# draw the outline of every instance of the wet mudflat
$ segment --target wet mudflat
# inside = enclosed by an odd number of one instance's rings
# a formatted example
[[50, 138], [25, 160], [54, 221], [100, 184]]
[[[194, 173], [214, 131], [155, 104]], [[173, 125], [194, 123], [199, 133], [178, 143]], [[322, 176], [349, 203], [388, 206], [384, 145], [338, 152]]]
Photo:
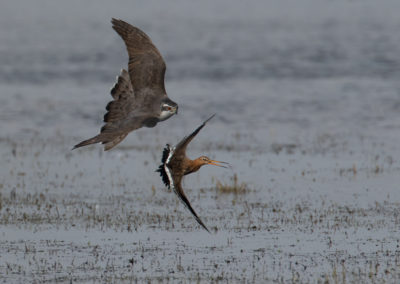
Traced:
[[[48, 6], [47, 10], [31, 4], [28, 14], [20, 15], [17, 2], [8, 3], [0, 12], [0, 36], [2, 42], [0, 62], [0, 160], [0, 281], [7, 283], [35, 282], [85, 283], [110, 282], [230, 282], [234, 281], [292, 283], [397, 283], [400, 277], [400, 165], [399, 70], [400, 39], [392, 33], [398, 29], [397, 3], [378, 5], [374, 1], [329, 3], [329, 8], [310, 0], [313, 9], [304, 10], [304, 4], [287, 7], [261, 1], [251, 6], [231, 2], [214, 7], [212, 3], [199, 4], [195, 7], [176, 1], [167, 8], [160, 3], [130, 4], [120, 0], [119, 5], [102, 4]], [[98, 132], [114, 78], [127, 63], [123, 44], [108, 24], [112, 16], [122, 18], [146, 30], [164, 55], [168, 66], [166, 86], [169, 96], [180, 105], [179, 114], [152, 129], [139, 129], [112, 151], [106, 152], [98, 145], [71, 151], [72, 146]], [[217, 114], [189, 146], [188, 155], [193, 158], [203, 154], [232, 164], [232, 170], [207, 167], [185, 178], [183, 186], [193, 206], [213, 234], [203, 231], [172, 192], [167, 190], [156, 172], [164, 145], [176, 143], [213, 113]]]
[[[172, 127], [140, 130], [114, 151], [103, 152], [99, 145], [71, 151], [71, 146], [85, 135], [67, 135], [77, 126], [63, 125], [65, 132], [55, 129], [53, 136], [44, 138], [39, 131], [22, 130], [13, 137], [1, 139], [1, 215], [0, 268], [3, 281], [52, 281], [66, 282], [119, 281], [236, 280], [291, 282], [327, 281], [331, 282], [376, 281], [383, 279], [396, 282], [399, 277], [399, 193], [396, 186], [399, 182], [398, 146], [391, 130], [385, 137], [369, 135], [367, 129], [347, 133], [305, 129], [305, 135], [291, 136], [275, 127], [283, 122], [273, 122], [271, 128], [254, 132], [226, 127], [227, 123], [217, 116], [191, 145], [188, 153], [192, 158], [204, 153], [213, 158], [228, 161], [234, 166], [232, 170], [207, 167], [185, 179], [184, 187], [194, 207], [211, 230], [212, 235], [202, 230], [174, 194], [165, 188], [156, 172], [164, 142], [176, 143], [182, 135], [189, 133], [204, 117], [193, 118], [190, 122], [179, 122], [178, 116], [167, 123]], [[76, 132], [95, 132], [91, 124]], [[219, 135], [224, 131], [223, 140]]]

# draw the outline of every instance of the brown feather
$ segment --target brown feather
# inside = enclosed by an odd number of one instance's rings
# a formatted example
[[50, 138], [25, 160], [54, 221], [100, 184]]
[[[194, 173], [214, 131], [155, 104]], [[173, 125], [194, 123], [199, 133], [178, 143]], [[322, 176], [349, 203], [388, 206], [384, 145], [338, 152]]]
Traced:
[[110, 92], [112, 96], [115, 100], [118, 100], [121, 95], [128, 94], [130, 95], [133, 94], [133, 90], [129, 75], [129, 73], [124, 69], [122, 69], [121, 72], [120, 76], [117, 77], [117, 81], [115, 85], [113, 87]]
[[192, 140], [200, 131], [206, 124], [208, 121], [212, 119], [215, 115], [214, 113], [213, 115], [203, 122], [203, 124], [201, 125], [194, 131], [188, 136], [187, 136], [184, 138], [176, 145], [175, 156], [182, 155], [186, 155], [186, 148], [187, 146]]
[[124, 119], [129, 112], [133, 106], [135, 101], [133, 89], [130, 81], [128, 72], [126, 70], [122, 69], [120, 76], [117, 77], [117, 82], [111, 90], [111, 94], [114, 100], [108, 103], [106, 107], [107, 112], [104, 116], [104, 122], [114, 122], [119, 121]]
[[[159, 172], [164, 182], [167, 186], [172, 187], [179, 198], [189, 210], [195, 218], [198, 223], [206, 230], [210, 232], [206, 226], [197, 214], [192, 207], [183, 190], [181, 183], [182, 179], [184, 175], [189, 174], [196, 171], [201, 167], [202, 163], [198, 159], [193, 161], [186, 157], [186, 147], [190, 142], [200, 131], [206, 124], [209, 120], [213, 118], [215, 114], [209, 118], [193, 132], [188, 136], [181, 140], [177, 145], [173, 151], [174, 151], [168, 162], [168, 158], [172, 150], [167, 143], [167, 147], [163, 151], [162, 163], [157, 171]], [[169, 171], [170, 171], [172, 176], [173, 184], [170, 183], [169, 179], [164, 167], [168, 167]]]
[[144, 88], [159, 89], [165, 93], [164, 79], [166, 68], [165, 63], [159, 51], [152, 42], [150, 38], [141, 30], [119, 19], [112, 19], [113, 28], [121, 37], [124, 41], [129, 55], [129, 61], [128, 68], [130, 77], [134, 91], [136, 91]]
[[178, 183], [173, 186], [174, 190], [177, 195], [184, 204], [192, 214], [195, 218], [198, 223], [208, 232], [210, 233], [209, 229], [207, 227], [200, 218], [192, 207], [190, 203], [185, 194], [181, 185], [181, 181], [178, 182]]
[[121, 142], [127, 135], [128, 134], [125, 134], [121, 135], [117, 137], [113, 140], [109, 142], [105, 143], [104, 149], [105, 151], [109, 150]]
[[85, 140], [74, 146], [73, 149], [97, 143], [101, 143], [105, 144], [104, 149], [109, 150], [121, 142], [126, 137], [128, 133], [121, 133], [120, 124], [118, 123], [125, 119], [134, 103], [134, 95], [128, 72], [123, 69], [118, 77], [116, 83], [111, 90], [111, 95], [115, 99], [107, 104], [106, 109], [108, 112], [104, 115], [104, 122], [107, 122], [101, 129], [101, 133], [89, 139]]
[[164, 86], [164, 77], [166, 68], [165, 63], [160, 53], [146, 34], [139, 29], [121, 20], [112, 19], [113, 29], [121, 36], [125, 43], [129, 56], [128, 71], [122, 70], [115, 85], [111, 90], [113, 100], [107, 104], [106, 108], [107, 112], [104, 116], [105, 125], [101, 129], [101, 133], [76, 145], [74, 148], [76, 148], [100, 142], [105, 144], [105, 151], [113, 148], [125, 138], [129, 132], [144, 126], [149, 127], [154, 127], [159, 121], [161, 103], [166, 101], [170, 104], [178, 106], [177, 104], [168, 98]]

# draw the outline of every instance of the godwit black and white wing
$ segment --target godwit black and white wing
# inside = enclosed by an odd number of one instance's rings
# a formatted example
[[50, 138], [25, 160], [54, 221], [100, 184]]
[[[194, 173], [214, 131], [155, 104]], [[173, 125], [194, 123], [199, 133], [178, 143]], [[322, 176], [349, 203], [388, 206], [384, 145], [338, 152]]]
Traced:
[[165, 63], [160, 53], [151, 40], [143, 31], [121, 20], [112, 19], [113, 28], [121, 37], [124, 41], [129, 55], [128, 71], [122, 70], [117, 82], [111, 91], [113, 99], [106, 107], [107, 112], [104, 118], [105, 125], [101, 129], [101, 133], [94, 137], [77, 144], [74, 148], [76, 148], [100, 142], [105, 144], [105, 150], [109, 150], [119, 143], [132, 131], [142, 127], [153, 127], [159, 122], [167, 119], [177, 113], [178, 107], [176, 103], [169, 99], [166, 93], [164, 83], [164, 78], [166, 67]]
[[186, 148], [187, 146], [206, 124], [206, 123], [215, 116], [213, 115], [188, 136], [183, 138], [174, 148], [167, 144], [163, 151], [162, 159], [162, 163], [157, 170], [160, 174], [164, 183], [168, 188], [173, 189], [176, 194], [179, 198], [189, 210], [195, 218], [198, 223], [206, 230], [209, 232], [208, 228], [206, 226], [194, 210], [184, 192], [181, 183], [183, 176], [199, 169], [202, 164], [194, 165], [197, 168], [195, 169], [190, 166], [195, 162], [186, 157]]

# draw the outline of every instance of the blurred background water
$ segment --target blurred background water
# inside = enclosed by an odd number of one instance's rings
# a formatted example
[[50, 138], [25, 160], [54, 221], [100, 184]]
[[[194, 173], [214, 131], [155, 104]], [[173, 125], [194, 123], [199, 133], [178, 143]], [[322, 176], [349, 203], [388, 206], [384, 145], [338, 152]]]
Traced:
[[1, 80], [5, 82], [33, 83], [37, 84], [69, 79], [78, 82], [111, 82], [117, 70], [126, 64], [126, 56], [122, 42], [111, 28], [110, 17], [122, 18], [146, 31], [152, 38], [164, 55], [169, 67], [167, 80], [182, 80], [186, 79], [205, 80], [240, 79], [294, 79], [364, 77], [395, 78], [399, 77], [399, 21], [397, 13], [400, 5], [396, 0], [379, 3], [372, 1], [254, 1], [247, 3], [240, 1], [203, 1], [199, 3], [192, 1], [118, 1], [111, 3], [107, 1], [87, 1], [84, 6], [80, 1], [48, 1], [40, 0], [35, 2], [25, 1], [3, 1], [1, 12]]
[[400, 107], [400, 34], [399, 1], [393, 1], [279, 1], [253, 1], [249, 3], [241, 1], [94, 1], [19, 1], [2, 1], [0, 12], [0, 79], [1, 87], [0, 116], [2, 120], [2, 137], [8, 137], [30, 128], [50, 135], [54, 129], [80, 137], [93, 135], [98, 131], [105, 105], [110, 98], [108, 92], [121, 68], [126, 68], [127, 56], [123, 42], [111, 28], [110, 19], [114, 17], [123, 19], [148, 33], [167, 61], [166, 87], [170, 97], [181, 104], [180, 116], [164, 125], [173, 128], [186, 122], [195, 123], [216, 111], [221, 122], [238, 131], [257, 131], [266, 129], [278, 136], [301, 135], [305, 129], [320, 129], [341, 132], [365, 131], [372, 136], [381, 127], [398, 129], [400, 121], [397, 115]]

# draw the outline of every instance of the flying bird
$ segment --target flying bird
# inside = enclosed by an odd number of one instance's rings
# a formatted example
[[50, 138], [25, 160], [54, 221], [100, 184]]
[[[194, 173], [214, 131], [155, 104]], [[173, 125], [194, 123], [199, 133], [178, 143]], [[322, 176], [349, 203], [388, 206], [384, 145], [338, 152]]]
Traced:
[[104, 150], [109, 150], [121, 142], [130, 132], [143, 127], [154, 127], [159, 122], [167, 119], [178, 112], [178, 104], [168, 98], [164, 84], [164, 77], [166, 69], [166, 65], [160, 52], [145, 33], [139, 29], [121, 20], [112, 18], [113, 28], [121, 37], [124, 41], [129, 55], [128, 71], [122, 69], [120, 74], [117, 78], [117, 82], [111, 90], [111, 94], [113, 99], [106, 107], [107, 112], [104, 116], [105, 125], [101, 129], [99, 134], [74, 146], [74, 149], [80, 147], [101, 142], [104, 146]]
[[180, 199], [193, 215], [198, 223], [206, 230], [210, 232], [192, 207], [183, 190], [181, 183], [183, 176], [197, 171], [204, 165], [213, 165], [226, 168], [223, 164], [227, 164], [229, 163], [212, 160], [206, 156], [202, 156], [194, 160], [189, 159], [186, 155], [186, 150], [187, 146], [191, 141], [207, 123], [211, 119], [216, 115], [214, 114], [209, 118], [191, 134], [180, 141], [174, 148], [167, 144], [163, 151], [162, 159], [162, 163], [157, 170], [160, 174], [165, 185], [170, 189], [172, 188]]

